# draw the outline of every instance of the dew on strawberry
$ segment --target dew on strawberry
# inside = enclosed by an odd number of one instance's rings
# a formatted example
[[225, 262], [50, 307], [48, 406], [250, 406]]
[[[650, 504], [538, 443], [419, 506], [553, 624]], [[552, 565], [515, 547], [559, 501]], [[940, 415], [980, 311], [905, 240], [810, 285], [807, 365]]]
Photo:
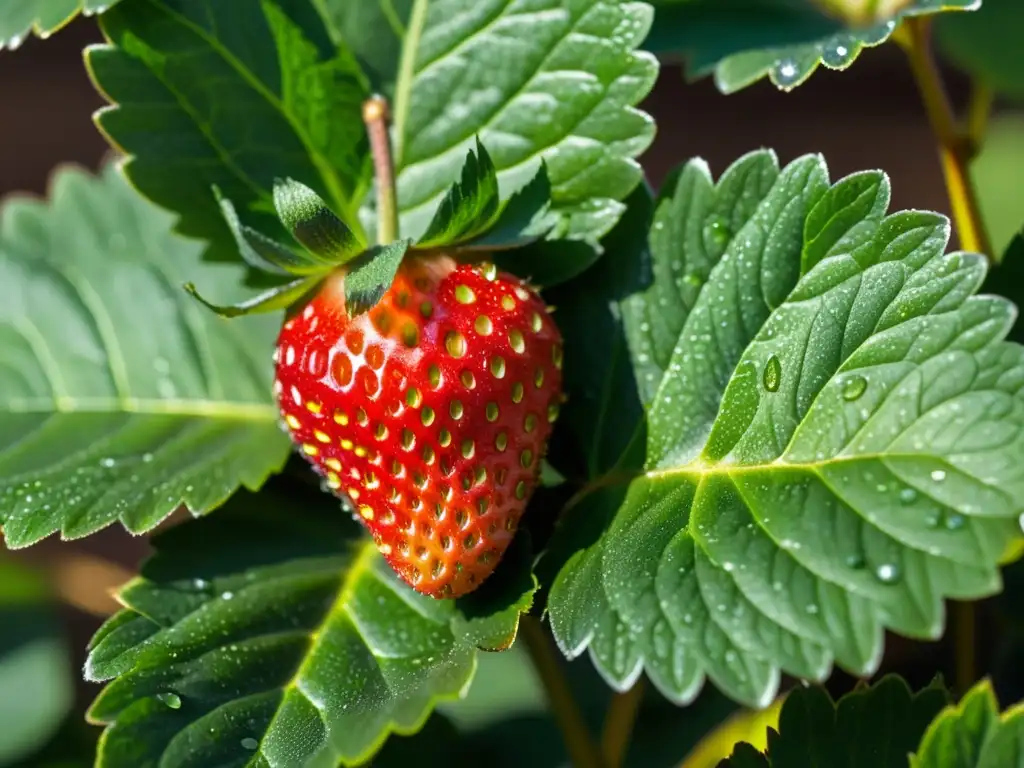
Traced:
[[416, 590], [435, 597], [457, 597], [473, 590], [492, 572], [508, 546], [538, 479], [539, 469], [561, 396], [561, 337], [541, 298], [522, 281], [489, 265], [458, 265], [447, 256], [409, 256], [382, 300], [368, 312], [350, 319], [345, 311], [344, 276], [340, 273], [326, 280], [314, 298], [283, 325], [276, 351], [275, 393], [286, 425], [297, 445], [335, 493], [350, 500], [389, 564]]

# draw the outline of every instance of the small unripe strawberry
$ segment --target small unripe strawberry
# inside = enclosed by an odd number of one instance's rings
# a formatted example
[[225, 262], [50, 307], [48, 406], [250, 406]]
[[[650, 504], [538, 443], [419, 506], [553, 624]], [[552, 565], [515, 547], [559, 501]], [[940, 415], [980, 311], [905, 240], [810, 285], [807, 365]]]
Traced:
[[522, 281], [491, 266], [460, 266], [448, 257], [408, 257], [382, 300], [368, 312], [350, 319], [345, 310], [343, 274], [330, 277], [314, 298], [284, 323], [277, 345], [275, 393], [290, 434], [333, 491], [349, 498], [390, 565], [417, 591], [436, 597], [457, 597], [475, 589], [493, 571], [510, 542], [538, 480], [540, 465], [561, 399], [561, 337], [541, 298]]

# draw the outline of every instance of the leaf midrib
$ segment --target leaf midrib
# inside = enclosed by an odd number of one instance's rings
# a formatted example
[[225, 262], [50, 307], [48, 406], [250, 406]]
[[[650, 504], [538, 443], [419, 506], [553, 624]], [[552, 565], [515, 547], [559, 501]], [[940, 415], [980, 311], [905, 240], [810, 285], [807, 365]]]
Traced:
[[[220, 44], [219, 40], [210, 36], [204, 29], [182, 14], [154, 0], [146, 0], [150, 5], [172, 17], [208, 45], [254, 90], [282, 115], [295, 132], [309, 154], [332, 198], [346, 216], [351, 225], [361, 229], [360, 217], [352, 215], [355, 204], [344, 192], [337, 174], [331, 164], [313, 144], [305, 128], [295, 120], [278, 96], [248, 70], [230, 50]], [[261, 190], [263, 194], [269, 198], [269, 190]], [[365, 233], [357, 232], [361, 236], [365, 239]]]

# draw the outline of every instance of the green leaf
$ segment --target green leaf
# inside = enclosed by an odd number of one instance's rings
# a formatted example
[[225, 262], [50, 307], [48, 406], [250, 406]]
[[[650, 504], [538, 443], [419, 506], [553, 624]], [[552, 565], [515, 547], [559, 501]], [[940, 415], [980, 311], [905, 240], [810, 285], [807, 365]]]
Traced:
[[99, 128], [128, 155], [126, 174], [144, 195], [180, 216], [179, 232], [210, 240], [218, 257], [235, 258], [234, 244], [210, 189], [216, 185], [237, 207], [244, 224], [273, 237], [281, 228], [274, 214], [272, 191], [275, 178], [293, 177], [315, 190], [362, 237], [356, 212], [370, 184], [371, 170], [360, 106], [369, 91], [352, 53], [332, 42], [310, 0], [240, 0], [228, 4], [181, 0], [141, 0], [119, 5], [101, 16], [101, 26], [110, 43], [87, 48], [86, 61], [94, 82], [113, 105], [97, 114]]
[[319, 0], [318, 6], [335, 40], [346, 42], [356, 56], [370, 80], [374, 90], [392, 96], [402, 53], [402, 47], [414, 0], [329, 0]]
[[0, 10], [0, 49], [7, 48], [11, 50], [18, 48], [31, 33], [43, 38], [48, 37], [74, 19], [79, 12], [89, 15], [97, 14], [113, 6], [119, 0], [22, 0], [18, 2], [6, 2]]
[[549, 215], [551, 200], [551, 187], [546, 165], [543, 162], [534, 179], [503, 203], [501, 210], [487, 232], [466, 243], [461, 247], [485, 250], [502, 250], [519, 249], [537, 240], [546, 234], [554, 223]]
[[1018, 768], [1024, 765], [1024, 706], [1018, 705], [1000, 715], [998, 703], [989, 681], [984, 680], [969, 691], [959, 704], [947, 706], [930, 725], [910, 763], [912, 768]]
[[888, 675], [869, 687], [863, 686], [845, 695], [834, 703], [826, 691], [819, 687], [795, 688], [787, 697], [780, 714], [778, 730], [769, 730], [767, 755], [758, 757], [747, 744], [738, 745], [736, 753], [721, 765], [727, 768], [762, 766], [766, 768], [803, 768], [811, 766], [876, 766], [880, 768], [906, 768], [908, 753], [912, 751], [930, 722], [948, 702], [948, 695], [941, 683], [936, 682], [916, 693], [912, 693], [903, 679], [895, 675]]
[[767, 76], [774, 85], [783, 91], [789, 91], [806, 81], [820, 64], [832, 70], [844, 70], [852, 64], [864, 48], [877, 46], [886, 41], [903, 18], [937, 13], [952, 10], [972, 10], [979, 6], [980, 0], [917, 0], [901, 10], [890, 20], [873, 25], [865, 29], [851, 29], [820, 38], [810, 43], [763, 49], [753, 49], [731, 55], [718, 63], [715, 69], [715, 83], [722, 93], [733, 93]]
[[50, 601], [49, 590], [40, 575], [6, 555], [0, 558], [0, 723], [0, 765], [11, 765], [37, 751], [52, 737], [71, 708], [74, 696], [68, 652]]
[[492, 156], [503, 200], [534, 179], [542, 161], [546, 162], [552, 190], [552, 211], [559, 215], [554, 237], [595, 241], [610, 230], [623, 210], [620, 202], [640, 183], [642, 172], [634, 158], [650, 144], [654, 127], [651, 118], [633, 107], [650, 91], [657, 73], [657, 62], [650, 54], [636, 50], [649, 29], [653, 11], [645, 3], [614, 0], [581, 0], [568, 5], [560, 0], [540, 0], [524, 6], [502, 0], [417, 0], [410, 15], [394, 102], [394, 129], [402, 235], [417, 240], [427, 229], [436, 209], [460, 173], [466, 153], [478, 136]]
[[292, 179], [275, 181], [273, 191], [274, 206], [282, 223], [297, 241], [303, 245], [312, 256], [316, 257], [321, 271], [326, 267], [341, 265], [353, 258], [364, 250], [365, 244], [345, 223], [334, 214], [323, 200], [312, 189]]
[[501, 202], [499, 195], [497, 174], [493, 162], [483, 145], [478, 139], [474, 150], [468, 152], [461, 173], [461, 180], [454, 183], [443, 198], [425, 232], [416, 243], [417, 248], [434, 248], [457, 244], [484, 232], [493, 224], [500, 212]]
[[977, 193], [984, 223], [991, 240], [994, 252], [998, 257], [1007, 249], [1024, 224], [1024, 177], [1017, 171], [1024, 162], [1024, 116], [1013, 112], [994, 115], [986, 131], [985, 139], [980, 153], [970, 165], [970, 175]]
[[350, 264], [344, 279], [345, 305], [348, 317], [354, 317], [367, 311], [377, 304], [390, 287], [401, 263], [410, 245], [410, 240], [402, 240], [386, 245], [373, 247]]
[[457, 697], [467, 688], [475, 668], [476, 649], [465, 631], [466, 622], [491, 622], [489, 640], [515, 635], [519, 605], [491, 607], [491, 615], [466, 616], [459, 603], [420, 596], [400, 582], [356, 524], [324, 493], [297, 498], [293, 488], [258, 495], [239, 494], [215, 515], [170, 530], [154, 539], [156, 554], [120, 595], [127, 609], [109, 621], [94, 637], [85, 671], [90, 680], [113, 678], [92, 706], [90, 718], [108, 725], [97, 764], [102, 768], [158, 763], [163, 766], [244, 764], [331, 765], [360, 762], [374, 752], [391, 732], [409, 733], [419, 729], [438, 700]]
[[317, 277], [306, 277], [269, 289], [255, 296], [230, 305], [216, 305], [204, 298], [193, 283], [186, 283], [184, 287], [187, 292], [205, 306], [223, 318], [234, 318], [259, 313], [275, 312], [285, 310], [297, 302], [316, 287], [323, 278]]
[[[1024, 459], [1023, 349], [1003, 340], [1014, 319], [1014, 306], [998, 297], [972, 296], [985, 277], [985, 259], [973, 254], [943, 254], [950, 232], [946, 218], [917, 210], [885, 216], [890, 184], [882, 172], [855, 174], [830, 187], [821, 157], [801, 157], [776, 176], [774, 155], [762, 152], [742, 158], [715, 185], [701, 162], [689, 163], [659, 206], [651, 238], [653, 280], [619, 302], [643, 418], [626, 438], [620, 416], [605, 428], [600, 411], [590, 413], [590, 443], [601, 454], [590, 463], [594, 484], [576, 500], [552, 547], [570, 553], [551, 590], [547, 606], [557, 641], [573, 657], [587, 648], [612, 683], [623, 688], [644, 668], [666, 695], [685, 702], [708, 675], [721, 690], [744, 703], [763, 704], [774, 697], [782, 671], [812, 681], [825, 678], [834, 662], [857, 675], [870, 674], [880, 661], [884, 628], [912, 637], [935, 638], [942, 630], [945, 598], [972, 599], [1000, 589], [998, 565], [1009, 543], [1020, 538], [1022, 483], [1015, 471]], [[605, 379], [606, 403], [629, 403], [628, 381]], [[607, 457], [626, 443], [609, 471]], [[681, 234], [660, 236], [670, 224]]]
[[941, 52], [966, 72], [1003, 95], [1019, 100], [1024, 98], [1024, 55], [1020, 43], [1021, 30], [1024, 26], [1024, 6], [1016, 0], [985, 0], [976, 12], [969, 14], [944, 14], [935, 20], [934, 29], [935, 40]]
[[54, 178], [50, 204], [14, 199], [5, 204], [0, 221], [0, 346], [6, 353], [0, 368], [0, 516], [8, 546], [24, 547], [58, 530], [65, 539], [85, 536], [117, 520], [135, 534], [149, 530], [182, 504], [197, 514], [216, 507], [241, 485], [255, 489], [284, 464], [290, 443], [277, 425], [278, 413], [271, 396], [271, 353], [281, 317], [268, 316], [225, 322], [198, 305], [180, 287], [188, 278], [231, 300], [242, 295], [237, 266], [202, 262], [203, 244], [171, 235], [172, 216], [141, 199], [111, 166], [97, 179], [75, 170], [63, 170]]

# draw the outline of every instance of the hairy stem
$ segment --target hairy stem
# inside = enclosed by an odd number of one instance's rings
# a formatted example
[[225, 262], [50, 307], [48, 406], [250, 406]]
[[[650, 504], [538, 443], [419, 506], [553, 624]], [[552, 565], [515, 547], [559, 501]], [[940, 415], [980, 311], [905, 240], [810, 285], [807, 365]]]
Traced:
[[954, 223], [963, 249], [983, 254], [991, 259], [994, 255], [981, 216], [977, 196], [969, 174], [969, 162], [973, 153], [971, 140], [958, 126], [932, 50], [930, 18], [925, 17], [912, 17], [904, 20], [893, 37], [905, 51], [934, 135], [937, 141]]
[[389, 111], [387, 102], [383, 97], [375, 96], [366, 101], [363, 106], [363, 119], [367, 130], [374, 167], [377, 192], [377, 240], [380, 245], [390, 244], [397, 239], [399, 231], [396, 186], [389, 128]]
[[601, 755], [591, 736], [562, 670], [558, 652], [539, 619], [531, 616], [522, 616], [520, 629], [521, 635], [546, 692], [549, 703], [566, 745], [571, 764], [576, 768], [606, 768]]
[[613, 697], [605, 717], [602, 733], [601, 748], [606, 768], [620, 768], [625, 758], [644, 692], [644, 682], [640, 678], [630, 689]]

